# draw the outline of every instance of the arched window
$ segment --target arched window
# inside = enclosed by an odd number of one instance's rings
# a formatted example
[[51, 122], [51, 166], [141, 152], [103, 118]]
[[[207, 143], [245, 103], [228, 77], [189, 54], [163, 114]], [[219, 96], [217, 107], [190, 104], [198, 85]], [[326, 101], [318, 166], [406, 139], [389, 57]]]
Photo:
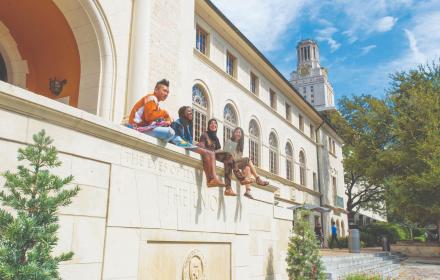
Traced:
[[232, 106], [231, 104], [227, 104], [224, 109], [224, 115], [223, 113], [224, 119], [223, 139], [223, 143], [225, 143], [226, 139], [230, 139], [233, 131], [238, 124], [238, 120], [236, 111], [235, 110]]
[[300, 171], [300, 185], [306, 186], [306, 161], [305, 156], [303, 151], [300, 151], [299, 155]]
[[251, 120], [249, 126], [249, 157], [252, 161], [255, 166], [259, 166], [259, 159], [260, 139], [260, 132], [259, 127], [256, 121], [255, 120]]
[[201, 86], [197, 84], [193, 86], [192, 91], [193, 118], [194, 140], [198, 142], [202, 133], [206, 130], [207, 126], [207, 121], [209, 113], [208, 110], [208, 102], [205, 91]]
[[269, 169], [271, 173], [278, 174], [278, 141], [276, 137], [275, 133], [272, 132], [269, 137]]
[[7, 72], [6, 65], [2, 56], [0, 52], [0, 80], [6, 82], [7, 82]]
[[292, 145], [288, 142], [285, 147], [286, 161], [286, 177], [287, 179], [292, 181], [293, 179], [293, 152]]
[[259, 129], [258, 124], [255, 120], [251, 120], [249, 124], [249, 158], [251, 159], [255, 166], [259, 166], [260, 160], [259, 162], [260, 154], [260, 127]]

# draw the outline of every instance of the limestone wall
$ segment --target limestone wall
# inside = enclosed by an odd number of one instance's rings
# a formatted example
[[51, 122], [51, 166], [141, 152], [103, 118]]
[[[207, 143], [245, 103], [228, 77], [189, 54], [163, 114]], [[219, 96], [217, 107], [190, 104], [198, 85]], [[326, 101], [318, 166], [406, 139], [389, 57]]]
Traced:
[[412, 257], [435, 258], [440, 257], [440, 246], [436, 243], [430, 243], [410, 242], [397, 242], [397, 244], [391, 244], [391, 251], [401, 253], [407, 256]]
[[0, 82], [0, 151], [2, 155], [0, 171], [15, 170], [17, 164], [16, 153], [18, 148], [32, 141], [32, 135], [43, 129], [53, 138], [63, 164], [54, 172], [64, 177], [72, 173], [75, 177], [73, 184], [81, 186], [81, 191], [72, 204], [60, 211], [60, 240], [56, 252], [74, 251], [75, 257], [61, 266], [62, 279], [186, 279], [182, 273], [195, 272], [201, 265], [208, 279], [266, 279], [272, 276], [278, 279], [286, 279], [284, 259], [291, 225], [292, 211], [285, 208], [294, 205], [277, 193], [277, 206], [274, 193], [283, 183], [270, 178], [271, 186], [253, 189], [255, 200], [243, 199], [243, 190], [234, 185], [240, 196], [224, 198], [222, 189], [217, 188], [207, 189], [197, 154], [185, 154], [184, 150], [169, 144], [160, 143], [155, 139], [74, 108], [67, 106], [5, 83]]

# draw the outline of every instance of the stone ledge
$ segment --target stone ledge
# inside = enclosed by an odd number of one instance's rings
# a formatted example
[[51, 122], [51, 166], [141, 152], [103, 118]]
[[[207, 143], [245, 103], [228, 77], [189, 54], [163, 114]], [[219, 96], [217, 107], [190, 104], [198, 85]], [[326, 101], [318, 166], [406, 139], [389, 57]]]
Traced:
[[[1, 81], [0, 82], [0, 108], [42, 121], [77, 131], [117, 144], [156, 156], [160, 157], [193, 167], [200, 168], [202, 167], [199, 155], [193, 152], [187, 151], [174, 145], [165, 143], [155, 138], [138, 132], [100, 117], [81, 110], [58, 102], [32, 92]], [[258, 170], [261, 174], [284, 184], [286, 184], [285, 179], [261, 169]], [[273, 192], [278, 191], [277, 187], [269, 185], [264, 187], [254, 184], [254, 187]], [[218, 174], [223, 174], [223, 169], [217, 161]], [[17, 139], [7, 139], [15, 142]]]
[[415, 243], [411, 244], [405, 244], [399, 243], [397, 244], [392, 244], [391, 247], [391, 251], [401, 253], [411, 257], [440, 257], [440, 248], [439, 244], [419, 244]]

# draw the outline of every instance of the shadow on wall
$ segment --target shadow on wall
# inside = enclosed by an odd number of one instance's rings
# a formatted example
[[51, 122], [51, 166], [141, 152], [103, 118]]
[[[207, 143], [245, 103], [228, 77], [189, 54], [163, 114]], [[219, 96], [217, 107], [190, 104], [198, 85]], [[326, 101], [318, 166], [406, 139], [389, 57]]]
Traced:
[[273, 256], [273, 249], [271, 246], [268, 250], [268, 256], [267, 260], [266, 273], [265, 280], [275, 280], [274, 267], [273, 261], [274, 263]]
[[[199, 223], [201, 215], [202, 215], [204, 206], [207, 202], [207, 198], [206, 193], [202, 190], [206, 187], [203, 182], [204, 177], [204, 173], [202, 169], [195, 168], [195, 175], [197, 190], [197, 201], [195, 206], [196, 208], [195, 223]], [[218, 195], [216, 196], [217, 206], [217, 220], [223, 220], [223, 223], [227, 221], [226, 207], [225, 202], [225, 197], [223, 193], [224, 189], [222, 186], [218, 188]], [[242, 219], [242, 200], [241, 191], [238, 184], [236, 184], [237, 193], [235, 209], [234, 221], [239, 223]]]
[[202, 170], [198, 169], [196, 169], [196, 177], [195, 175], [196, 180], [197, 192], [198, 195], [196, 207], [196, 214], [195, 221], [197, 225], [199, 223], [199, 219], [202, 213], [202, 191], [203, 177], [204, 175]]
[[242, 217], [242, 202], [240, 198], [240, 197], [244, 197], [241, 194], [241, 189], [239, 184], [237, 182], [236, 187], [237, 192], [236, 203], [235, 215], [234, 222], [241, 221]]

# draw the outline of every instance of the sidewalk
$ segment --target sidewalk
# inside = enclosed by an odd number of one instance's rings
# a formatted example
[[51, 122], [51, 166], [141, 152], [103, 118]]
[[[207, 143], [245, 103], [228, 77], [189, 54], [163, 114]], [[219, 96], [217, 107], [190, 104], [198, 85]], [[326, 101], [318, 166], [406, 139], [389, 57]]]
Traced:
[[429, 258], [411, 257], [406, 260], [402, 262], [398, 279], [405, 280], [433, 280], [440, 279], [440, 258]]

